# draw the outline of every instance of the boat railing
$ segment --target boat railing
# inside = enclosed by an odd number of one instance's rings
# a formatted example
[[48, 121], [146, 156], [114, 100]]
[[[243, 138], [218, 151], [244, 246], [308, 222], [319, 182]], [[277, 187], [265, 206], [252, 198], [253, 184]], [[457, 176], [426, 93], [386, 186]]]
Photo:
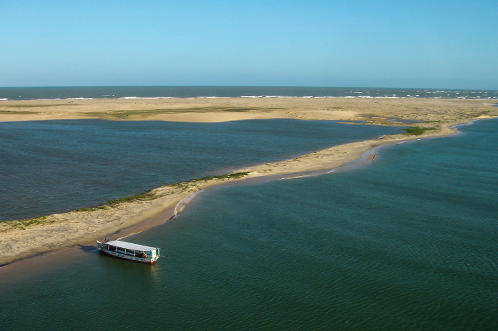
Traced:
[[126, 255], [131, 256], [137, 257], [144, 258], [144, 253], [146, 257], [147, 256], [148, 256], [147, 252], [142, 251], [132, 250], [121, 248], [115, 246], [109, 245], [106, 244], [104, 247], [106, 250], [113, 251], [117, 253]]

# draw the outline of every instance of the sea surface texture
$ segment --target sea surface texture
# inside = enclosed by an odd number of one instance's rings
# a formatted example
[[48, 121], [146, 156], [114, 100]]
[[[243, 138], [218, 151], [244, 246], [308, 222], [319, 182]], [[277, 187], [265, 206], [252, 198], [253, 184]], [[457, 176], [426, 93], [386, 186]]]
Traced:
[[161, 247], [162, 256], [154, 267], [100, 255], [93, 248], [83, 247], [79, 258], [58, 267], [0, 280], [0, 324], [6, 330], [102, 329], [228, 330], [498, 330], [498, 121], [486, 120], [461, 128], [463, 134], [444, 138], [421, 140], [385, 148], [373, 162], [353, 169], [315, 177], [227, 187], [215, 187], [198, 196], [179, 216], [160, 226], [129, 238], [133, 242]]
[[363, 88], [302, 87], [179, 87], [129, 87], [0, 87], [0, 101], [5, 100], [61, 99], [126, 99], [149, 98], [210, 98], [214, 97], [221, 98], [231, 97], [240, 98], [264, 98], [287, 97], [335, 97], [358, 98], [450, 98], [473, 99], [498, 99], [498, 90], [459, 90], [415, 89]]
[[232, 170], [252, 164], [285, 159], [335, 145], [377, 137], [381, 135], [399, 132], [400, 127], [389, 127], [341, 124], [330, 121], [277, 120], [253, 120], [218, 123], [185, 123], [150, 121], [139, 122], [91, 120], [72, 120], [17, 122], [0, 122], [0, 221], [33, 217], [97, 205], [109, 200], [133, 195], [169, 183], [175, 183], [212, 174], [228, 173]]

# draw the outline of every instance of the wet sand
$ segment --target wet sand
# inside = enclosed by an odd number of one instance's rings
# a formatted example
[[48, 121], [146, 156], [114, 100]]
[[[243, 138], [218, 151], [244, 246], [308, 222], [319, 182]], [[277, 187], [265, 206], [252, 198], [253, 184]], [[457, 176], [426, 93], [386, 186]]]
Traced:
[[[448, 135], [455, 132], [450, 126], [476, 119], [498, 116], [498, 108], [490, 107], [494, 102], [477, 100], [417, 99], [314, 99], [290, 98], [276, 100], [215, 99], [115, 100], [81, 100], [76, 101], [58, 100], [0, 102], [0, 121], [96, 118], [121, 120], [125, 118], [135, 120], [167, 120], [209, 122], [263, 118], [290, 118], [324, 120], [360, 120], [364, 123], [402, 125], [394, 119], [422, 120], [427, 122], [413, 124], [414, 126], [435, 128], [420, 135], [396, 135], [384, 136], [378, 139], [339, 145], [284, 161], [262, 164], [238, 170], [232, 173], [247, 172], [245, 177], [234, 179], [215, 179], [180, 183], [162, 186], [151, 191], [142, 198], [80, 211], [75, 211], [20, 221], [0, 222], [0, 265], [5, 264], [31, 256], [71, 247], [59, 254], [65, 254], [84, 247], [91, 251], [96, 239], [108, 236], [113, 240], [161, 224], [182, 210], [192, 195], [211, 186], [233, 182], [278, 179], [282, 176], [334, 169], [357, 159], [364, 153], [377, 146], [415, 139]], [[375, 159], [375, 153], [365, 159], [370, 162]], [[17, 264], [22, 265], [27, 260], [21, 260]]]

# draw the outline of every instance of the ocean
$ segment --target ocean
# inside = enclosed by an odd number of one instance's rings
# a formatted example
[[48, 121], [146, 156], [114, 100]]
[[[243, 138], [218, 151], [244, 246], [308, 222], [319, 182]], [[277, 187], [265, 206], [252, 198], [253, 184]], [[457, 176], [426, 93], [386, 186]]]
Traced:
[[354, 88], [310, 87], [179, 87], [138, 87], [130, 86], [128, 87], [0, 87], [0, 101], [5, 100], [61, 99], [125, 99], [148, 98], [209, 98], [213, 97], [220, 98], [233, 97], [262, 98], [285, 97], [335, 97], [358, 98], [450, 98], [473, 99], [498, 99], [498, 90], [467, 90], [433, 89]]
[[[480, 121], [460, 128], [461, 134], [443, 138], [425, 139], [383, 148], [373, 162], [344, 171], [308, 178], [211, 188], [196, 197], [181, 214], [164, 224], [129, 238], [133, 242], [161, 247], [162, 256], [156, 265], [143, 265], [98, 254], [95, 248], [82, 246], [75, 258], [53, 267], [36, 266], [23, 274], [4, 275], [0, 280], [0, 328], [7, 330], [99, 329], [107, 327], [123, 329], [218, 330], [496, 330], [498, 326], [498, 177], [498, 119]], [[56, 253], [47, 259], [60, 259]]]

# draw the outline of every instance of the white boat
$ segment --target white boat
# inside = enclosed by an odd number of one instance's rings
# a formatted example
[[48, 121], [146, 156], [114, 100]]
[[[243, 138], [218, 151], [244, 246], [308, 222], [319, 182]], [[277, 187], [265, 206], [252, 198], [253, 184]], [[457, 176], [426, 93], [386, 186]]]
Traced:
[[115, 257], [126, 259], [128, 260], [146, 263], [155, 263], [160, 256], [160, 248], [145, 246], [127, 242], [117, 240], [103, 243], [97, 241], [99, 251]]

